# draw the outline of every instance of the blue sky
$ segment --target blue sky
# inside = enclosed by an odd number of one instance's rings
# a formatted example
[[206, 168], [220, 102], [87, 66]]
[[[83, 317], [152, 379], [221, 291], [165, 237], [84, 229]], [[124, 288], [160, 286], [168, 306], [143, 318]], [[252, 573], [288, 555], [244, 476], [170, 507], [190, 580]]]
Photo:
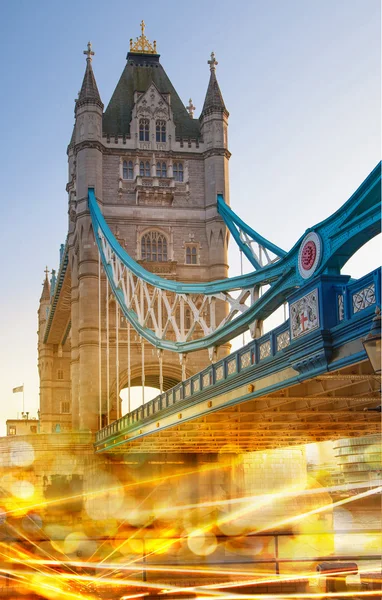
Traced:
[[[67, 222], [67, 173], [66, 150], [72, 132], [74, 101], [82, 81], [85, 65], [84, 50], [89, 39], [96, 53], [93, 65], [102, 99], [106, 106], [124, 67], [130, 38], [140, 34], [139, 24], [142, 18], [146, 21], [148, 39], [156, 39], [161, 61], [184, 103], [191, 95], [198, 115], [202, 106], [209, 76], [207, 61], [213, 49], [218, 60], [217, 75], [230, 116], [229, 131], [231, 194], [231, 207], [257, 230], [287, 250], [307, 228], [328, 216], [349, 197], [380, 159], [380, 0], [287, 0], [219, 1], [184, 3], [170, 1], [137, 3], [119, 0], [101, 1], [14, 0], [0, 3], [1, 95], [1, 237], [3, 246], [1, 311], [0, 384], [0, 425], [21, 410], [21, 397], [12, 396], [11, 388], [25, 381], [27, 409], [34, 413], [38, 407], [37, 342], [37, 310], [45, 264], [54, 269], [58, 263], [59, 244], [65, 241]], [[343, 270], [356, 278], [379, 265], [379, 239], [368, 244]], [[238, 252], [231, 248], [231, 275], [239, 270]]]

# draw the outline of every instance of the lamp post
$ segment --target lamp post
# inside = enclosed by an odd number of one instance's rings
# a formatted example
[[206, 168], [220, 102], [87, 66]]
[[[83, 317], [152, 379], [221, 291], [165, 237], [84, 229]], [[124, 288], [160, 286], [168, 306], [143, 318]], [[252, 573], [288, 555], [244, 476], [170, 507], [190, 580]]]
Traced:
[[373, 319], [371, 329], [369, 333], [363, 341], [363, 345], [370, 361], [372, 367], [375, 374], [379, 375], [381, 372], [381, 311], [378, 306], [375, 311], [375, 315]]

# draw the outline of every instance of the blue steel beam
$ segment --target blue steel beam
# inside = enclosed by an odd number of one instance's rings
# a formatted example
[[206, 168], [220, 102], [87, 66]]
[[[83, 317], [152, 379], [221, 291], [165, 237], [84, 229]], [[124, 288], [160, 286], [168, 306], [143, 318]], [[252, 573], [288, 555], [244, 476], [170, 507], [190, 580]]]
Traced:
[[[298, 256], [302, 241], [308, 233], [315, 232], [322, 241], [322, 256], [319, 264], [315, 270], [314, 275], [339, 273], [341, 268], [360, 247], [381, 231], [381, 163], [379, 163], [346, 203], [325, 220], [306, 231], [288, 253], [284, 254], [276, 263], [267, 265], [250, 274], [207, 283], [189, 284], [167, 280], [147, 271], [129, 256], [116, 240], [106, 222], [97, 203], [93, 189], [89, 188], [89, 206], [95, 237], [109, 282], [125, 316], [141, 336], [157, 347], [181, 353], [193, 351], [225, 343], [247, 330], [250, 324], [257, 320], [263, 320], [284, 303], [291, 290], [306, 283], [298, 271]], [[99, 232], [103, 234], [114, 253], [133, 274], [154, 287], [180, 294], [199, 294], [208, 296], [243, 289], [250, 289], [257, 285], [272, 285], [247, 311], [201, 339], [185, 342], [175, 342], [158, 338], [154, 332], [140, 324], [136, 312], [125, 305], [121, 290], [117, 289], [113, 281], [111, 267], [108, 263], [102, 249]], [[283, 254], [283, 251], [258, 235], [257, 239], [269, 249]]]
[[226, 204], [222, 195], [218, 193], [217, 198], [217, 205], [218, 211], [239, 247], [256, 270], [262, 268], [262, 265], [256, 260], [247, 244], [243, 242], [240, 236], [240, 229], [244, 232], [254, 241], [268, 250], [272, 252], [279, 258], [286, 256], [286, 252], [259, 234], [248, 225]]
[[[377, 269], [360, 279], [346, 284], [341, 289], [349, 309], [341, 319], [337, 314], [328, 336], [327, 324], [321, 314], [321, 327], [311, 333], [296, 340], [292, 339], [280, 349], [276, 340], [291, 329], [289, 321], [243, 347], [156, 397], [98, 432], [96, 438], [97, 451], [106, 451], [164, 430], [178, 424], [177, 414], [181, 411], [183, 423], [187, 421], [186, 410], [190, 409], [190, 420], [233, 406], [254, 398], [258, 398], [327, 373], [337, 371], [367, 360], [366, 352], [361, 342], [370, 330], [376, 307], [381, 303], [381, 270]], [[374, 287], [374, 295], [369, 304], [359, 309], [354, 307], [354, 298], [360, 291]], [[260, 347], [269, 342], [270, 355], [261, 359]], [[362, 400], [368, 404], [378, 401], [378, 394], [366, 397]], [[378, 423], [373, 420], [373, 427], [378, 427]], [[228, 367], [234, 362], [234, 370]], [[327, 344], [330, 338], [330, 352]], [[316, 286], [324, 285], [316, 281]], [[318, 295], [323, 295], [322, 287]], [[220, 370], [221, 376], [216, 376]], [[257, 385], [259, 381], [264, 385]]]

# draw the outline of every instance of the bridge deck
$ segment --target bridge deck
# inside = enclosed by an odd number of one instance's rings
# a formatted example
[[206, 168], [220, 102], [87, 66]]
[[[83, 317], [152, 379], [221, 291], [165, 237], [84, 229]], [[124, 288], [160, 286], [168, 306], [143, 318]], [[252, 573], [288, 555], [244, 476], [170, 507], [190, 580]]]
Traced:
[[154, 415], [113, 433], [97, 442], [97, 451], [153, 453], [160, 452], [183, 452], [187, 453], [249, 451], [293, 445], [376, 433], [380, 432], [380, 413], [373, 411], [365, 411], [366, 408], [375, 406], [378, 401], [378, 383], [371, 372], [369, 363], [365, 361], [357, 365], [319, 376], [304, 382], [266, 395], [255, 396], [254, 392], [257, 382], [244, 384], [210, 399], [194, 403], [184, 400], [162, 410]]
[[[293, 339], [288, 321], [279, 327], [197, 374], [98, 432], [95, 446], [97, 452], [212, 452], [236, 449], [246, 451], [378, 433], [380, 429], [380, 416], [378, 412], [366, 410], [380, 403], [379, 396], [380, 382], [373, 373], [361, 342], [370, 330], [376, 304], [380, 303], [380, 269], [340, 289], [345, 307], [344, 314], [330, 315], [332, 327], [328, 328], [324, 315], [320, 314], [320, 326], [307, 334]], [[330, 283], [326, 281], [317, 284], [316, 296], [324, 296]], [[359, 304], [359, 297], [366, 298], [366, 290], [370, 301]]]

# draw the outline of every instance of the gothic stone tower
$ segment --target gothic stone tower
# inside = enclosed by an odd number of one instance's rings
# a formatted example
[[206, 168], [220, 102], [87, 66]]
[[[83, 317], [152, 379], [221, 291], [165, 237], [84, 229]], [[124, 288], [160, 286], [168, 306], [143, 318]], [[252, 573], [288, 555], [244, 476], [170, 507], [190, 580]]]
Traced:
[[[227, 135], [228, 115], [215, 74], [217, 62], [212, 53], [210, 62], [210, 78], [200, 119], [193, 118], [194, 105], [184, 106], [162, 66], [154, 45], [146, 39], [142, 22], [142, 34], [134, 44], [131, 40], [126, 64], [106, 111], [100, 97], [93, 72], [91, 44], [86, 52], [86, 70], [75, 108], [75, 125], [68, 149], [69, 181], [67, 186], [69, 206], [69, 228], [66, 248], [63, 253], [54, 293], [44, 290], [40, 303], [39, 342], [41, 431], [69, 430], [99, 429], [98, 354], [99, 350], [98, 279], [98, 256], [87, 203], [88, 188], [93, 187], [102, 212], [119, 242], [131, 256], [149, 270], [162, 276], [185, 282], [208, 281], [226, 277], [228, 273], [227, 256], [228, 234], [216, 208], [216, 196], [220, 192], [229, 203], [229, 192]], [[121, 328], [120, 338], [119, 383], [113, 370], [107, 376], [106, 359], [102, 359], [102, 414], [106, 414], [106, 388], [108, 380], [111, 403], [110, 419], [115, 418], [118, 403], [116, 389], [122, 389], [127, 383], [126, 335]], [[171, 387], [183, 377], [179, 357], [168, 352], [163, 352], [163, 389]], [[158, 387], [158, 360], [154, 349], [145, 344], [145, 384]], [[131, 385], [141, 385], [141, 343], [132, 335]], [[189, 354], [184, 372], [189, 376], [207, 366], [209, 358], [206, 351]], [[102, 358], [106, 352], [106, 284], [103, 276], [101, 283]], [[111, 298], [109, 355], [111, 366], [115, 361], [115, 306]], [[70, 385], [70, 407], [61, 396]], [[59, 386], [56, 380], [58, 374], [64, 377]]]

